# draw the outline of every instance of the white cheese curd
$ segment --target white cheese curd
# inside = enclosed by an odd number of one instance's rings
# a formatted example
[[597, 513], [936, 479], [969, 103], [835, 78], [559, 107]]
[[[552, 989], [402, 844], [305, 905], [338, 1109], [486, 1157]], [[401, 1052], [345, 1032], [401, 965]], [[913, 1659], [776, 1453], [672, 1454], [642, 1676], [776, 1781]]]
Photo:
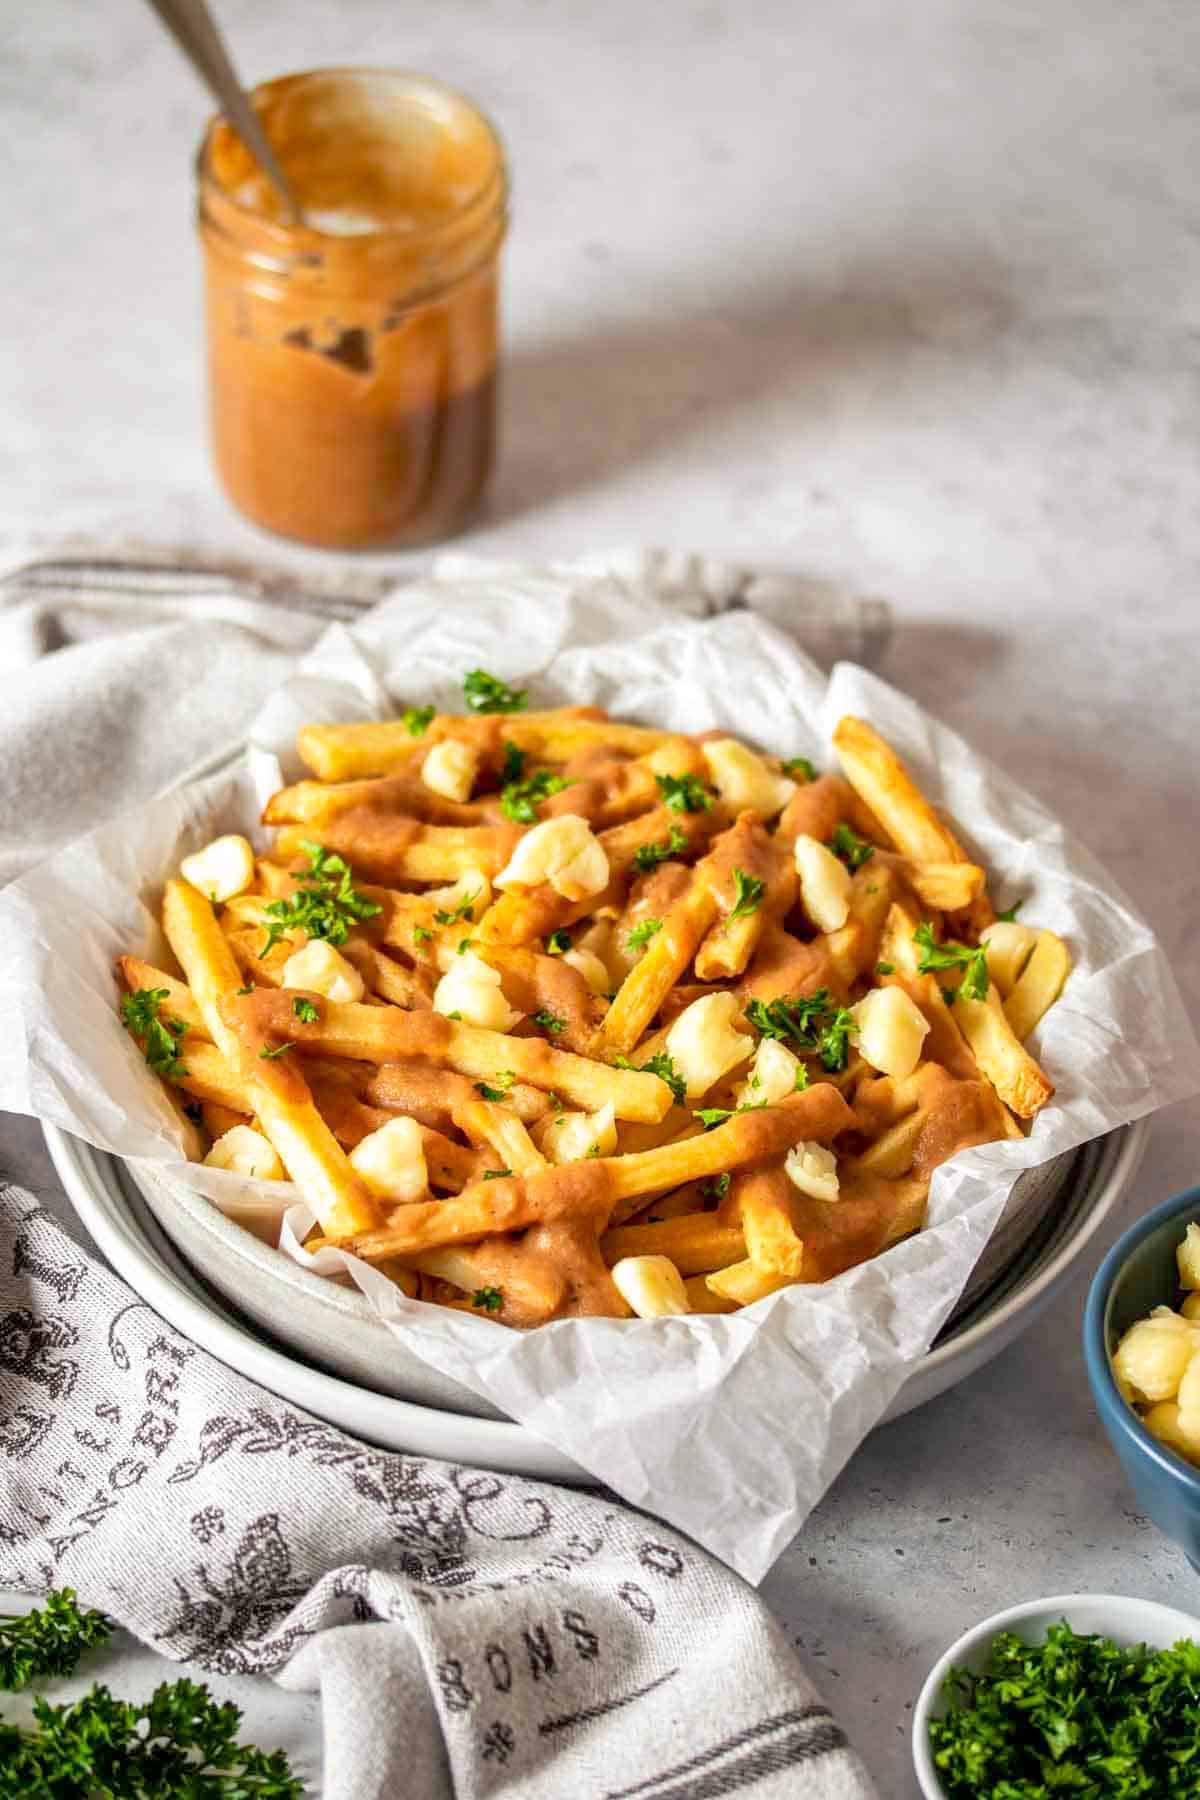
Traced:
[[902, 988], [890, 986], [873, 990], [849, 1010], [857, 1028], [857, 1048], [864, 1061], [895, 1080], [903, 1080], [913, 1073], [920, 1059], [923, 1043], [931, 1027], [922, 1012]]
[[538, 1146], [550, 1162], [560, 1164], [584, 1160], [593, 1156], [611, 1156], [618, 1146], [614, 1107], [607, 1105], [594, 1113], [568, 1112], [542, 1120], [533, 1133]]
[[611, 1273], [615, 1286], [637, 1317], [650, 1318], [687, 1314], [691, 1310], [682, 1276], [671, 1260], [661, 1254], [624, 1257], [614, 1264]]
[[286, 1179], [286, 1171], [274, 1147], [262, 1133], [250, 1126], [240, 1125], [233, 1127], [216, 1140], [204, 1158], [205, 1166], [228, 1170], [239, 1175], [276, 1180]]
[[495, 879], [495, 886], [503, 890], [513, 886], [535, 886], [547, 881], [564, 898], [577, 901], [603, 891], [609, 884], [609, 865], [607, 855], [585, 819], [565, 813], [537, 824], [520, 839], [507, 866]]
[[985, 949], [988, 975], [1003, 997], [1007, 998], [1037, 944], [1038, 932], [1032, 928], [1013, 921], [997, 921], [981, 934], [980, 940]]
[[427, 1197], [428, 1177], [421, 1127], [414, 1119], [399, 1116], [363, 1138], [350, 1153], [349, 1161], [373, 1193], [401, 1204]]
[[836, 1158], [832, 1150], [814, 1141], [805, 1141], [793, 1147], [787, 1154], [784, 1164], [785, 1173], [800, 1192], [817, 1200], [832, 1201], [838, 1198], [840, 1186]]
[[1124, 1388], [1133, 1390], [1139, 1399], [1152, 1402], [1175, 1399], [1200, 1341], [1196, 1327], [1164, 1306], [1155, 1309], [1149, 1317], [1137, 1321], [1122, 1337], [1112, 1357], [1114, 1375]]
[[753, 811], [763, 818], [769, 818], [780, 812], [796, 789], [796, 783], [769, 768], [762, 758], [736, 739], [726, 738], [704, 743], [701, 748], [711, 779], [724, 805], [732, 812]]
[[444, 1015], [459, 1014], [463, 1022], [494, 1031], [506, 1032], [523, 1016], [509, 1005], [503, 994], [500, 974], [470, 950], [454, 957], [438, 984], [433, 997], [433, 1009]]
[[220, 904], [247, 890], [253, 882], [255, 874], [255, 861], [252, 847], [245, 837], [237, 834], [229, 834], [216, 839], [199, 851], [183, 859], [179, 869], [185, 881], [216, 903]]
[[703, 1095], [733, 1068], [750, 1057], [754, 1050], [754, 1040], [747, 1034], [734, 1029], [733, 1022], [739, 1015], [739, 1001], [733, 993], [722, 991], [696, 1000], [675, 1020], [666, 1037], [665, 1047], [686, 1085], [687, 1098], [691, 1100]]
[[469, 800], [479, 767], [479, 753], [475, 747], [455, 739], [445, 739], [431, 747], [422, 763], [421, 778], [425, 786], [438, 795], [452, 801], [463, 803]]
[[1200, 1289], [1200, 1225], [1191, 1221], [1187, 1227], [1184, 1240], [1177, 1248], [1176, 1259], [1181, 1285], [1191, 1290]]
[[598, 955], [586, 947], [573, 948], [564, 953], [562, 960], [581, 974], [592, 992], [598, 995], [607, 995], [610, 990], [610, 980], [608, 971]]
[[776, 1039], [763, 1038], [759, 1044], [749, 1076], [736, 1092], [736, 1103], [740, 1106], [756, 1106], [764, 1104], [774, 1104], [796, 1091], [796, 1078], [801, 1060]]
[[849, 916], [851, 877], [849, 870], [828, 847], [809, 835], [800, 833], [795, 842], [794, 855], [795, 866], [800, 880], [800, 897], [806, 913], [819, 930], [826, 932], [841, 929]]
[[365, 991], [365, 983], [358, 969], [332, 945], [323, 939], [312, 939], [288, 958], [282, 970], [282, 985], [288, 989], [301, 989], [320, 994], [332, 1001], [342, 1003], [362, 1001]]

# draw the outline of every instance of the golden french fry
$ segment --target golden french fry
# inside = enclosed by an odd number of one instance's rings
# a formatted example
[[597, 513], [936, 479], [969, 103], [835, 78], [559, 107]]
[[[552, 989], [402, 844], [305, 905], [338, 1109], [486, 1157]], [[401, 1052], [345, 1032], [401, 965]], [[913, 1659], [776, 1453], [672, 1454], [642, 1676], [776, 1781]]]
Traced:
[[478, 870], [491, 877], [499, 873], [508, 861], [521, 829], [506, 822], [474, 827], [423, 825], [401, 821], [381, 821], [368, 811], [358, 814], [350, 811], [322, 824], [282, 827], [276, 841], [276, 855], [284, 860], [304, 854], [304, 844], [314, 842], [342, 856], [367, 879], [383, 883], [405, 881], [448, 884], [467, 871]]
[[637, 1043], [660, 1008], [668, 992], [686, 968], [717, 914], [716, 896], [699, 877], [680, 900], [670, 909], [658, 934], [651, 938], [647, 950], [620, 987], [591, 1045], [591, 1055], [606, 1060], [627, 1054]]
[[920, 862], [906, 857], [880, 853], [875, 860], [879, 865], [888, 867], [906, 881], [921, 902], [932, 909], [953, 912], [965, 910], [983, 894], [986, 886], [985, 870], [971, 862], [933, 861]]
[[867, 722], [846, 714], [834, 729], [833, 740], [847, 777], [857, 794], [876, 816], [897, 848], [906, 856], [924, 863], [965, 862], [969, 860], [947, 825], [938, 816], [896, 753]]
[[600, 1251], [610, 1266], [626, 1256], [661, 1255], [670, 1258], [684, 1276], [702, 1274], [725, 1266], [745, 1255], [745, 1238], [740, 1228], [720, 1224], [713, 1214], [695, 1213], [690, 1215], [659, 1221], [618, 1226], [603, 1233], [600, 1239]]
[[801, 1278], [804, 1246], [793, 1222], [791, 1200], [796, 1191], [782, 1168], [749, 1171], [734, 1178], [731, 1190], [732, 1201], [739, 1213], [749, 1261], [761, 1270], [794, 1281]]
[[126, 989], [131, 993], [144, 989], [166, 991], [166, 998], [159, 1004], [162, 1015], [182, 1022], [190, 1032], [203, 1037], [209, 1037], [208, 1029], [188, 987], [167, 973], [140, 959], [122, 955], [118, 960], [119, 973]]
[[793, 1283], [794, 1278], [747, 1259], [706, 1276], [707, 1287], [719, 1297], [744, 1307]]
[[1072, 960], [1066, 944], [1052, 932], [1042, 929], [1030, 959], [1004, 1004], [1004, 1012], [1014, 1036], [1022, 1042], [1028, 1037], [1060, 994], [1071, 971]]
[[457, 1108], [454, 1121], [468, 1137], [484, 1141], [496, 1155], [499, 1167], [509, 1174], [523, 1177], [547, 1167], [547, 1160], [534, 1144], [522, 1122], [506, 1106], [475, 1099]]
[[714, 1292], [709, 1286], [705, 1275], [701, 1274], [684, 1279], [684, 1290], [688, 1300], [690, 1311], [695, 1314], [724, 1314], [739, 1311], [739, 1303]]
[[979, 1068], [992, 1084], [1000, 1098], [1019, 1118], [1032, 1118], [1054, 1094], [1054, 1085], [1035, 1061], [1023, 1048], [1013, 1031], [994, 986], [990, 986], [985, 1001], [975, 1000], [956, 995], [952, 1009], [953, 1019], [973, 1053]]

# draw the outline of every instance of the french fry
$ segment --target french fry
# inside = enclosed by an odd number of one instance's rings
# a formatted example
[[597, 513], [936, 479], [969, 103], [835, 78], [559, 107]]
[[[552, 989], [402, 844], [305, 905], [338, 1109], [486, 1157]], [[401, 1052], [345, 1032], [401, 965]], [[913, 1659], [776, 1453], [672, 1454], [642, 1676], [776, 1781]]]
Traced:
[[190, 1033], [205, 1037], [209, 1036], [208, 1029], [189, 988], [175, 978], [151, 964], [130, 956], [121, 956], [118, 960], [118, 969], [125, 987], [131, 993], [141, 990], [166, 990], [166, 997], [159, 1007], [163, 1015], [183, 1022]]
[[1013, 1031], [994, 986], [990, 986], [985, 1000], [968, 999], [957, 993], [952, 1009], [954, 1021], [971, 1049], [979, 1068], [992, 1084], [1000, 1098], [1019, 1118], [1030, 1119], [1053, 1097], [1054, 1085], [1035, 1061], [1024, 1049]]
[[714, 1292], [709, 1286], [706, 1276], [702, 1274], [686, 1278], [683, 1284], [690, 1310], [694, 1314], [724, 1314], [739, 1311], [739, 1303]]
[[471, 1138], [485, 1142], [499, 1159], [499, 1166], [510, 1174], [523, 1177], [548, 1167], [547, 1160], [534, 1144], [522, 1122], [504, 1106], [475, 1099], [455, 1110], [455, 1123]]
[[1071, 971], [1072, 961], [1069, 950], [1060, 938], [1048, 930], [1041, 930], [1031, 957], [1004, 1004], [1004, 1012], [1014, 1036], [1022, 1042], [1028, 1038], [1048, 1009], [1058, 997]]
[[741, 1228], [720, 1224], [712, 1214], [694, 1214], [655, 1222], [629, 1224], [609, 1229], [600, 1237], [600, 1251], [610, 1266], [626, 1256], [663, 1255], [669, 1258], [685, 1276], [707, 1273], [745, 1256], [745, 1239]]
[[330, 825], [340, 817], [365, 807], [400, 820], [465, 827], [503, 818], [496, 796], [489, 806], [479, 802], [456, 803], [433, 791], [416, 775], [402, 775], [329, 785], [307, 780], [282, 789], [269, 800], [261, 819], [266, 825]]
[[794, 1278], [747, 1259], [706, 1276], [706, 1283], [711, 1292], [723, 1299], [734, 1302], [739, 1306], [747, 1306], [791, 1284]]
[[902, 878], [924, 905], [933, 909], [954, 912], [966, 910], [983, 894], [986, 886], [985, 871], [977, 865], [964, 861], [921, 862], [905, 857], [882, 853], [875, 860], [878, 866], [887, 867]]
[[245, 1040], [227, 1021], [223, 1008], [236, 1003], [236, 992], [241, 983], [237, 965], [209, 901], [185, 883], [171, 879], [166, 885], [163, 901], [163, 928], [215, 1045], [244, 1083], [245, 1096], [293, 1181], [300, 1186], [325, 1230], [342, 1233], [369, 1229], [379, 1217], [373, 1200], [318, 1112], [305, 1081], [294, 1068], [280, 1069], [278, 1059], [254, 1058]]
[[804, 1242], [797, 1233], [792, 1217], [791, 1197], [796, 1191], [781, 1167], [746, 1172], [734, 1178], [731, 1191], [740, 1216], [749, 1260], [760, 1269], [794, 1282], [802, 1277]]
[[669, 990], [682, 974], [717, 915], [717, 901], [711, 889], [698, 877], [679, 902], [670, 909], [659, 932], [651, 938], [647, 950], [620, 987], [591, 1045], [591, 1055], [608, 1061], [633, 1049], [660, 1008]]
[[282, 827], [276, 842], [276, 854], [285, 860], [303, 854], [305, 843], [314, 842], [338, 854], [370, 880], [386, 883], [416, 881], [434, 884], [451, 882], [464, 872], [477, 869], [491, 877], [504, 869], [521, 829], [508, 823], [469, 827], [426, 825], [381, 821], [367, 810], [346, 813], [321, 825]]
[[925, 863], [966, 862], [970, 860], [946, 824], [937, 815], [895, 752], [868, 723], [846, 714], [834, 729], [833, 742], [851, 786], [881, 823], [894, 844], [908, 858]]

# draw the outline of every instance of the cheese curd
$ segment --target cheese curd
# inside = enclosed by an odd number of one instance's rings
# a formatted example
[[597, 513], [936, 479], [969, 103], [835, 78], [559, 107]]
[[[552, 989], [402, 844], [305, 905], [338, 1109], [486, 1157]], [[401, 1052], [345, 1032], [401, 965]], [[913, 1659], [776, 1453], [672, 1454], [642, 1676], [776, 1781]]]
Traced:
[[[1200, 1289], [1200, 1225], [1193, 1222], [1188, 1224], [1184, 1240], [1177, 1248], [1176, 1259], [1181, 1285], [1191, 1290]], [[1189, 1296], [1190, 1300], [1195, 1294]]]
[[532, 1134], [538, 1147], [551, 1163], [561, 1164], [583, 1160], [595, 1156], [610, 1156], [618, 1149], [614, 1106], [606, 1105], [594, 1113], [574, 1112], [563, 1113], [541, 1121]]
[[247, 890], [253, 883], [255, 875], [255, 861], [252, 847], [245, 837], [237, 834], [228, 834], [212, 841], [201, 850], [183, 859], [179, 869], [185, 881], [219, 905]]
[[666, 1037], [665, 1048], [686, 1085], [687, 1099], [701, 1097], [724, 1076], [750, 1056], [754, 1049], [753, 1039], [746, 1033], [736, 1030], [733, 1023], [740, 1013], [739, 1001], [732, 992], [722, 991], [696, 1000], [675, 1020]]
[[769, 818], [781, 811], [797, 788], [794, 781], [772, 770], [762, 758], [736, 739], [726, 738], [703, 743], [701, 749], [712, 781], [724, 806], [731, 812], [753, 811], [762, 818]]
[[776, 1103], [795, 1091], [797, 1074], [801, 1066], [800, 1059], [790, 1051], [777, 1039], [763, 1038], [759, 1043], [754, 1062], [747, 1080], [738, 1089], [735, 1098], [738, 1106], [753, 1106]]
[[282, 986], [288, 989], [299, 989], [320, 994], [332, 1001], [341, 1003], [362, 1001], [365, 991], [365, 983], [358, 969], [332, 945], [323, 939], [312, 939], [288, 958], [283, 967]]
[[1197, 1328], [1163, 1305], [1155, 1309], [1147, 1318], [1137, 1321], [1123, 1336], [1113, 1356], [1112, 1367], [1118, 1382], [1138, 1399], [1151, 1402], [1175, 1399], [1192, 1358], [1200, 1347], [1200, 1333]]
[[264, 1134], [250, 1126], [240, 1125], [231, 1128], [215, 1141], [204, 1158], [205, 1166], [227, 1170], [240, 1175], [275, 1180], [286, 1179], [286, 1171], [274, 1147]]
[[1037, 944], [1038, 931], [1013, 921], [997, 921], [980, 934], [980, 941], [985, 948], [988, 975], [1005, 999], [1016, 984], [1025, 965]]
[[464, 1022], [493, 1031], [508, 1032], [522, 1015], [510, 1006], [503, 994], [500, 975], [472, 951], [453, 957], [447, 970], [438, 983], [433, 998], [433, 1009], [444, 1015], [458, 1014]]
[[830, 1149], [814, 1141], [804, 1141], [794, 1146], [787, 1154], [784, 1165], [785, 1173], [800, 1192], [816, 1200], [835, 1201], [839, 1194], [839, 1180], [836, 1157]]
[[562, 961], [582, 975], [590, 990], [596, 995], [608, 995], [611, 985], [608, 971], [598, 955], [586, 947], [578, 947], [565, 952]]
[[350, 1153], [349, 1161], [371, 1191], [378, 1196], [400, 1203], [410, 1202], [427, 1197], [428, 1177], [421, 1126], [414, 1119], [399, 1116], [363, 1138]]
[[849, 1010], [857, 1028], [857, 1049], [865, 1062], [897, 1080], [904, 1080], [915, 1071], [930, 1026], [920, 1009], [904, 990], [896, 986], [874, 989]]
[[495, 879], [495, 886], [503, 890], [513, 886], [535, 886], [547, 881], [565, 899], [578, 901], [603, 891], [609, 883], [609, 865], [607, 855], [586, 820], [576, 815], [564, 814], [545, 820], [531, 828], [519, 841], [507, 866]]
[[451, 885], [426, 891], [420, 898], [433, 904], [435, 911], [458, 914], [465, 926], [478, 921], [491, 903], [492, 895], [490, 882], [486, 874], [476, 868], [463, 871]]
[[479, 765], [479, 753], [475, 747], [459, 740], [448, 738], [434, 745], [428, 752], [422, 764], [421, 778], [425, 786], [438, 795], [452, 801], [463, 803], [469, 801]]
[[638, 1318], [653, 1318], [686, 1314], [691, 1310], [682, 1276], [672, 1261], [661, 1254], [624, 1257], [615, 1263], [611, 1271], [613, 1283]]
[[849, 914], [851, 887], [851, 872], [829, 848], [808, 834], [800, 834], [795, 841], [794, 860], [800, 883], [800, 896], [805, 912], [820, 931], [827, 932], [839, 929], [845, 924]]

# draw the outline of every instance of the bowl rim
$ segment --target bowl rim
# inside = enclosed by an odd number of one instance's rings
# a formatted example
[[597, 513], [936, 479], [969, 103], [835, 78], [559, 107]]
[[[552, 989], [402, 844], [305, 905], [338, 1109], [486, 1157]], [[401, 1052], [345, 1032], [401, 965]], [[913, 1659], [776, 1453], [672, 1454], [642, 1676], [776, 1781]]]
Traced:
[[1110, 1607], [1116, 1612], [1132, 1607], [1143, 1616], [1157, 1620], [1165, 1628], [1172, 1621], [1171, 1629], [1191, 1638], [1197, 1635], [1200, 1617], [1162, 1602], [1129, 1595], [1089, 1592], [1042, 1596], [1010, 1606], [976, 1623], [952, 1642], [933, 1665], [923, 1683], [914, 1706], [912, 1732], [912, 1754], [915, 1771], [925, 1800], [947, 1800], [947, 1793], [934, 1766], [929, 1746], [928, 1727], [945, 1676], [952, 1664], [961, 1662], [983, 1640], [1034, 1616], [1053, 1613], [1069, 1618], [1070, 1609], [1085, 1605], [1092, 1610]]
[[1133, 1252], [1159, 1229], [1189, 1212], [1200, 1223], [1200, 1184], [1165, 1199], [1129, 1227], [1110, 1248], [1091, 1281], [1085, 1303], [1082, 1330], [1085, 1365], [1094, 1400], [1104, 1426], [1116, 1448], [1118, 1438], [1149, 1463], [1180, 1493], [1200, 1505], [1200, 1472], [1160, 1442], [1148, 1430], [1120, 1392], [1112, 1370], [1108, 1339], [1108, 1322], [1113, 1288]]

